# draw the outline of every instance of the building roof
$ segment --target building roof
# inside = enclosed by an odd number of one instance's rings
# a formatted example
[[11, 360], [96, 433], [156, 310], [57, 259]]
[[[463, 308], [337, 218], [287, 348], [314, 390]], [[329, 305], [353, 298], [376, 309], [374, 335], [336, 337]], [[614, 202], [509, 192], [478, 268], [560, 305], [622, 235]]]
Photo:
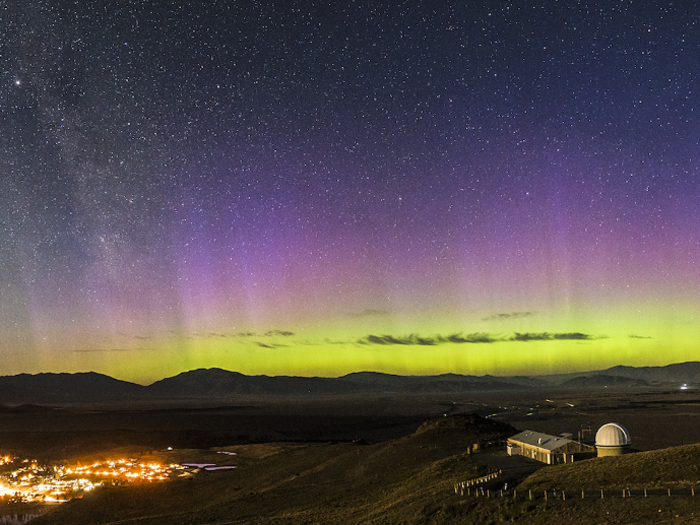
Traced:
[[508, 439], [509, 442], [519, 443], [551, 452], [556, 450], [573, 442], [573, 440], [557, 436], [550, 435], [533, 431], [526, 430]]
[[595, 443], [597, 447], [626, 447], [631, 445], [631, 436], [625, 427], [617, 423], [609, 423], [604, 425], [596, 432]]

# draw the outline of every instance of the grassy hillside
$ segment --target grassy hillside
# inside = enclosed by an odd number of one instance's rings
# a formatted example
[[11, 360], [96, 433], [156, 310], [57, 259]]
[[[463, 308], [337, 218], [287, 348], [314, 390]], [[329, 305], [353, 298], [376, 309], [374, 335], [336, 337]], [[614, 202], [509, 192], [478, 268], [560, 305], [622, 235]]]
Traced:
[[546, 488], [555, 488], [571, 490], [593, 490], [623, 488], [627, 487], [641, 489], [684, 487], [694, 486], [700, 490], [700, 444], [693, 444], [654, 451], [642, 452], [616, 457], [600, 458], [564, 465], [560, 465], [542, 469], [531, 476], [520, 487], [525, 490], [529, 489], [540, 491]]
[[[489, 441], [514, 432], [510, 426], [472, 416], [456, 416], [425, 424], [415, 433], [402, 439], [371, 445], [356, 443], [322, 444], [275, 444], [242, 446], [234, 448], [238, 453], [238, 469], [234, 471], [202, 472], [187, 480], [146, 486], [135, 486], [104, 489], [64, 505], [32, 523], [41, 524], [110, 523], [152, 525], [179, 523], [282, 524], [323, 523], [401, 523], [450, 522], [463, 502], [454, 498], [454, 483], [488, 473], [487, 469], [475, 463], [465, 449], [478, 441]], [[206, 459], [194, 451], [189, 461]]]
[[[639, 524], [665, 523], [700, 524], [700, 445], [695, 444], [617, 457], [597, 458], [576, 463], [542, 468], [530, 476], [517, 487], [518, 497], [490, 499], [472, 497], [470, 517], [463, 516], [457, 523], [479, 523], [477, 515], [482, 523], [515, 522], [533, 525], [556, 523], [563, 525], [574, 525], [582, 523]], [[548, 491], [548, 500], [544, 498], [544, 491]], [[696, 496], [692, 496], [691, 488], [695, 489]], [[528, 499], [531, 491], [533, 499]]]
[[[235, 447], [237, 471], [201, 472], [191, 478], [159, 484], [102, 489], [69, 503], [32, 522], [37, 525], [90, 524], [151, 525], [180, 524], [403, 524], [490, 524], [503, 523], [576, 525], [581, 523], [654, 524], [671, 523], [700, 524], [700, 488], [697, 497], [690, 496], [690, 488], [700, 480], [700, 444], [543, 468], [518, 485], [516, 498], [511, 492], [504, 497], [480, 497], [454, 494], [454, 483], [486, 474], [489, 470], [464, 451], [473, 443], [489, 441], [513, 432], [501, 424], [473, 416], [456, 416], [428, 422], [408, 437], [372, 445], [358, 443], [318, 444], [261, 444]], [[154, 459], [181, 462], [222, 460], [216, 451], [180, 450], [159, 453]], [[632, 495], [622, 498], [622, 488], [632, 489]], [[649, 497], [643, 497], [643, 488], [649, 489]], [[605, 489], [605, 498], [600, 499], [600, 488]], [[545, 490], [550, 492], [547, 500], [542, 496]], [[581, 490], [587, 491], [581, 500]]]

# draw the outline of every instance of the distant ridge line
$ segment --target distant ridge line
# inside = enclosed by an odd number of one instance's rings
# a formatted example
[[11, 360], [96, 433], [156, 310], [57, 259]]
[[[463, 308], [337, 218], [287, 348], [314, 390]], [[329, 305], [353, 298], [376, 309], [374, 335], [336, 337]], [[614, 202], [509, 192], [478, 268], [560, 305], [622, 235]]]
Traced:
[[602, 370], [566, 374], [519, 376], [475, 376], [450, 373], [429, 376], [401, 375], [370, 371], [353, 372], [336, 378], [289, 376], [248, 375], [219, 368], [197, 369], [186, 372], [145, 385], [120, 380], [96, 372], [21, 374], [10, 376], [0, 376], [0, 405], [12, 406], [23, 405], [103, 404], [157, 401], [195, 400], [224, 400], [247, 395], [268, 395], [285, 396], [379, 394], [384, 393], [409, 394], [429, 394], [489, 391], [511, 391], [520, 389], [573, 388], [598, 388], [610, 386], [621, 388], [650, 388], [668, 386], [678, 388], [682, 385], [689, 389], [700, 388], [700, 361], [692, 361], [661, 366], [646, 367], [617, 366]]

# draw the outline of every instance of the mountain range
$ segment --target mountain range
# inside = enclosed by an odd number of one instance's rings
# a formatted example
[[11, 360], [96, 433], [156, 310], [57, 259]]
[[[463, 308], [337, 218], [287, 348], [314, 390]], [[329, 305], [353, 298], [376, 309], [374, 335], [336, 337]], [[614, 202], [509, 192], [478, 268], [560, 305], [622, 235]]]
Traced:
[[358, 372], [335, 378], [275, 376], [251, 376], [216, 368], [194, 370], [161, 380], [146, 386], [119, 380], [94, 372], [70, 374], [62, 373], [23, 374], [11, 376], [0, 376], [0, 405], [11, 406], [32, 404], [41, 405], [94, 404], [197, 400], [231, 400], [237, 396], [276, 395], [284, 396], [307, 395], [347, 395], [392, 393], [399, 394], [421, 394], [556, 388], [569, 389], [612, 387], [670, 387], [676, 389], [683, 385], [691, 389], [700, 385], [700, 362], [687, 362], [658, 367], [640, 367], [618, 366], [603, 370], [580, 373], [534, 376], [471, 376], [455, 374], [428, 376], [403, 376], [372, 372]]

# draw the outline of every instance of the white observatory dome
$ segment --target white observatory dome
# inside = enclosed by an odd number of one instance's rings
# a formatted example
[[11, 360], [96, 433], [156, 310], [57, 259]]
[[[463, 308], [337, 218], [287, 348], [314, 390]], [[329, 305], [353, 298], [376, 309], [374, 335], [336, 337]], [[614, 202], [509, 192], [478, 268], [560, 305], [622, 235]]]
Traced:
[[595, 443], [596, 447], [629, 447], [631, 444], [631, 438], [629, 433], [625, 427], [617, 423], [609, 423], [602, 426], [597, 432], [595, 438]]

